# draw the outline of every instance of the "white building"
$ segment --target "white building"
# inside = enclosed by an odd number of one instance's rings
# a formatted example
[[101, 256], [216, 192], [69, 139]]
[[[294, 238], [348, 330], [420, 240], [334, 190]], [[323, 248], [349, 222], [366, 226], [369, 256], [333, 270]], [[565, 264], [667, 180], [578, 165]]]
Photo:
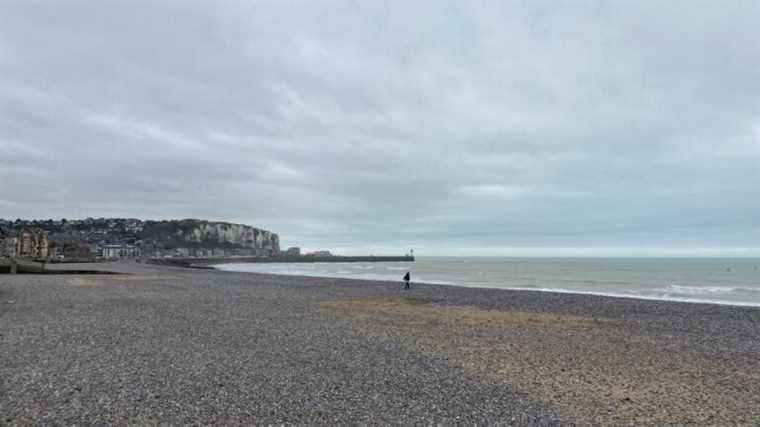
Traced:
[[109, 245], [104, 245], [101, 247], [102, 257], [106, 259], [120, 259], [135, 258], [140, 256], [140, 250], [136, 246], [123, 244], [111, 244]]

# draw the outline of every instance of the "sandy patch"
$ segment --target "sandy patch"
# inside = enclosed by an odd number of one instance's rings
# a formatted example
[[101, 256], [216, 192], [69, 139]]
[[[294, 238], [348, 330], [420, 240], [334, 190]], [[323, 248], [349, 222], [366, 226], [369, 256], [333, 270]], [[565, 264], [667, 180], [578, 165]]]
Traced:
[[147, 282], [157, 282], [169, 280], [177, 280], [181, 277], [173, 276], [149, 275], [116, 275], [118, 276], [92, 277], [77, 277], [69, 279], [65, 282], [69, 286], [84, 288], [92, 288], [100, 286], [119, 285], [147, 285]]
[[384, 314], [407, 317], [407, 320], [438, 323], [458, 323], [468, 326], [511, 327], [522, 327], [535, 326], [565, 328], [572, 327], [588, 327], [606, 320], [572, 315], [511, 311], [487, 310], [472, 306], [446, 306], [434, 304], [424, 299], [409, 297], [388, 297], [354, 300], [341, 300], [324, 302], [319, 305], [323, 309], [339, 311], [361, 317], [366, 314]]
[[177, 276], [163, 275], [123, 275], [113, 279], [122, 282], [147, 281], [177, 280], [182, 278]]
[[322, 302], [321, 308], [355, 319], [361, 330], [376, 339], [389, 339], [409, 345], [409, 349], [444, 358], [473, 374], [502, 381], [553, 408], [575, 423], [597, 425], [750, 424], [759, 419], [760, 398], [746, 391], [760, 380], [760, 373], [744, 363], [736, 365], [718, 355], [713, 358], [692, 352], [674, 339], [632, 333], [624, 321], [553, 313], [488, 310], [470, 306], [443, 306], [410, 296]]
[[71, 279], [66, 280], [66, 285], [70, 286], [82, 288], [92, 288], [98, 286], [98, 282], [94, 280], [90, 279], [80, 278], [75, 278]]

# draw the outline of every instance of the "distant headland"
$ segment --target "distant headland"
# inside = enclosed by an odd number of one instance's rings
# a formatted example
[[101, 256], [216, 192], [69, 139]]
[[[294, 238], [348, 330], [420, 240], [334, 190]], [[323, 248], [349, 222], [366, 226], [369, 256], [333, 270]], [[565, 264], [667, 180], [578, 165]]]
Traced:
[[0, 258], [57, 262], [85, 262], [109, 260], [146, 259], [181, 265], [206, 265], [222, 262], [347, 262], [378, 261], [413, 261], [414, 257], [410, 255], [395, 257], [357, 256], [335, 256], [327, 250], [323, 250], [302, 254], [300, 248], [294, 246], [281, 251], [279, 235], [274, 232], [248, 225], [198, 219], [160, 220], [145, 220], [130, 218], [88, 218], [84, 219], [11, 220], [0, 219]]
[[197, 219], [163, 220], [158, 221], [123, 218], [87, 218], [83, 219], [39, 220], [0, 220], [0, 256], [46, 260], [77, 260], [178, 257], [226, 257], [235, 256], [268, 257], [280, 255], [279, 236], [273, 232], [247, 225]]

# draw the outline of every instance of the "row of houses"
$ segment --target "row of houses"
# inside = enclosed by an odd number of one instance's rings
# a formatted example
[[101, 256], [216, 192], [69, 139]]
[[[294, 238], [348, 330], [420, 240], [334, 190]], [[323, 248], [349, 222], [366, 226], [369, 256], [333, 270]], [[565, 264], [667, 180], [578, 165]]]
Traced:
[[126, 244], [89, 244], [81, 242], [77, 244], [68, 244], [61, 246], [53, 246], [51, 250], [51, 258], [59, 260], [81, 260], [104, 259], [108, 260], [121, 259], [128, 259], [139, 258], [141, 254], [140, 248], [134, 245]]
[[49, 240], [47, 232], [37, 229], [23, 229], [18, 232], [5, 231], [0, 229], [0, 257], [9, 258], [42, 259], [46, 259], [50, 257], [49, 248]]
[[17, 232], [0, 229], [0, 258], [12, 258], [42, 260], [57, 259], [76, 259], [80, 260], [91, 259], [121, 259], [136, 258], [140, 256], [140, 249], [134, 245], [122, 244], [89, 245], [84, 243], [74, 244], [56, 244], [50, 242], [48, 232], [41, 230], [28, 228]]

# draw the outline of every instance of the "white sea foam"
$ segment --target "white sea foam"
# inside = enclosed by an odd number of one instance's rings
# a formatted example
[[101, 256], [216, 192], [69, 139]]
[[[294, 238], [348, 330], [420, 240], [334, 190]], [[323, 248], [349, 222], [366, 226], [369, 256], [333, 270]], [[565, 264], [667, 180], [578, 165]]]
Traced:
[[760, 302], [727, 301], [718, 299], [703, 299], [683, 297], [673, 297], [666, 295], [646, 295], [631, 293], [597, 292], [593, 291], [581, 291], [568, 289], [554, 288], [535, 288], [510, 287], [502, 289], [533, 291], [555, 293], [589, 295], [619, 298], [628, 298], [658, 301], [664, 301], [711, 304], [756, 307], [760, 307]]
[[725, 287], [707, 286], [703, 287], [691, 286], [673, 285], [669, 285], [665, 290], [669, 292], [673, 292], [683, 294], [696, 294], [694, 295], [719, 293], [734, 292], [738, 290], [738, 288], [732, 287]]
[[705, 295], [714, 294], [747, 293], [760, 293], [760, 288], [738, 287], [705, 286], [703, 287], [675, 285], [670, 285], [663, 290], [668, 293], [684, 294], [689, 295]]

